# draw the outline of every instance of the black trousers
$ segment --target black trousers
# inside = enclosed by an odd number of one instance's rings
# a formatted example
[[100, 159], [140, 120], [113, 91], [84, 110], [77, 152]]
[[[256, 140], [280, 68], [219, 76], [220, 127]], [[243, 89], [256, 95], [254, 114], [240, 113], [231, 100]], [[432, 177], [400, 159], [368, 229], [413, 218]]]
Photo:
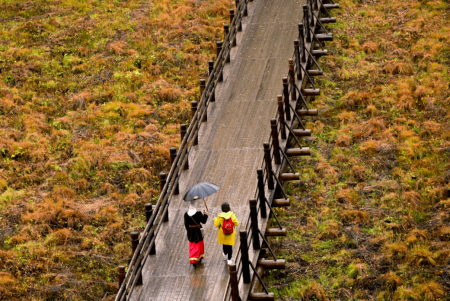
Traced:
[[226, 255], [228, 255], [228, 260], [231, 260], [232, 256], [232, 245], [223, 245], [223, 253]]

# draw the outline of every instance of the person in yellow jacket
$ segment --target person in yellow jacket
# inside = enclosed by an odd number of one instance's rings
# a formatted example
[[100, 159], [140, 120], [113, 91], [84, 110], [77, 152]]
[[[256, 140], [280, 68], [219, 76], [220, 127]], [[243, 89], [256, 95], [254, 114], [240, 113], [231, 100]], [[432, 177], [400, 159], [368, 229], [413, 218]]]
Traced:
[[[236, 216], [230, 209], [230, 205], [225, 201], [221, 206], [223, 212], [219, 213], [218, 217], [214, 218], [214, 225], [219, 228], [218, 231], [218, 243], [223, 245], [223, 254], [224, 260], [228, 260], [228, 265], [232, 264], [232, 247], [235, 243], [236, 231], [235, 226], [236, 228], [239, 224], [238, 220]], [[230, 231], [232, 233], [226, 233]]]

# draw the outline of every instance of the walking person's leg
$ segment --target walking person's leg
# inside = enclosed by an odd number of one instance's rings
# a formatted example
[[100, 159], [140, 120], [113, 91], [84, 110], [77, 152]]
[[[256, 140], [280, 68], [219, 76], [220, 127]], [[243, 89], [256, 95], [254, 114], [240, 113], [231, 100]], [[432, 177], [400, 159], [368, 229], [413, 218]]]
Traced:
[[228, 252], [227, 245], [223, 245], [223, 259], [226, 260], [228, 259]]
[[228, 255], [227, 256], [227, 259], [230, 260], [231, 260], [232, 256], [232, 246], [230, 245], [224, 245], [224, 254]]

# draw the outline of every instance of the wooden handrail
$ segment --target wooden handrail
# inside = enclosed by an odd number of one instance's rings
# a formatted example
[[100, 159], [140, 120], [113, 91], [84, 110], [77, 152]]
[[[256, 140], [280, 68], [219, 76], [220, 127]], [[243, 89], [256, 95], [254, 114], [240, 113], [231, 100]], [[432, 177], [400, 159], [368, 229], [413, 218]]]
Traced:
[[134, 253], [131, 259], [128, 270], [119, 289], [115, 300], [120, 301], [125, 299], [126, 295], [132, 294], [137, 281], [136, 275], [140, 275], [143, 267], [149, 255], [149, 251], [154, 245], [162, 223], [162, 218], [167, 212], [170, 204], [170, 200], [173, 195], [173, 187], [181, 176], [182, 168], [187, 161], [189, 152], [193, 146], [191, 142], [196, 135], [198, 135], [201, 123], [206, 113], [212, 98], [212, 92], [216, 89], [218, 76], [223, 70], [225, 66], [225, 59], [231, 49], [229, 46], [231, 42], [236, 36], [238, 31], [237, 27], [242, 21], [248, 0], [244, 0], [239, 2], [235, 15], [230, 25], [230, 32], [225, 39], [223, 47], [217, 57], [216, 62], [206, 83], [198, 104], [197, 110], [193, 116], [185, 135], [181, 143], [177, 154], [174, 159], [167, 177], [166, 183], [163, 188], [154, 209], [153, 213], [144, 230]]
[[[300, 57], [300, 62], [297, 61], [297, 57], [295, 54], [295, 49], [294, 49], [292, 57], [294, 61], [294, 66], [296, 67], [298, 63], [302, 65], [301, 71], [295, 70], [297, 72], [303, 72], [300, 81], [300, 87], [303, 87], [308, 84], [309, 76], [308, 76], [306, 67], [307, 63], [311, 58], [311, 51], [307, 51], [305, 55], [305, 59], [303, 62]], [[248, 245], [251, 245], [253, 239], [253, 235], [251, 235], [252, 230], [250, 216], [245, 222], [243, 229], [247, 230], [248, 236]], [[239, 282], [242, 276], [242, 270], [240, 258], [240, 249], [238, 246], [237, 249], [236, 262], [238, 263], [236, 268], [238, 281]], [[284, 155], [278, 168], [273, 168], [274, 176], [278, 177], [281, 172], [284, 168], [287, 163], [286, 159]], [[306, 42], [306, 35], [303, 40], [303, 44], [305, 48], [312, 49], [313, 44], [315, 43], [314, 39], [311, 39], [311, 42]], [[228, 300], [231, 296], [230, 285], [230, 281], [228, 284], [227, 291], [222, 301]], [[319, 19], [322, 12], [320, 11], [321, 6], [319, 6], [319, 9], [314, 11], [315, 16]], [[265, 161], [263, 158], [261, 165], [260, 165], [266, 175], [267, 179], [267, 172], [265, 166]], [[271, 149], [273, 149], [273, 143], [271, 135], [269, 133], [268, 141]], [[252, 198], [258, 199], [257, 197], [259, 193], [257, 185], [255, 191]], [[274, 117], [278, 120], [277, 126], [277, 130], [279, 125], [278, 112], [275, 112]], [[289, 91], [288, 95], [290, 95], [291, 86], [289, 84]], [[314, 27], [312, 31], [314, 32], [317, 22], [316, 22]], [[272, 151], [271, 157], [273, 163], [273, 153]], [[289, 79], [289, 70], [286, 75]], [[291, 123], [293, 123], [295, 119], [291, 119]], [[260, 206], [258, 204], [258, 215]], [[268, 203], [273, 200], [267, 200]], [[297, 81], [294, 77], [294, 82]], [[306, 98], [309, 100], [309, 97]], [[306, 0], [309, 2], [310, 0]], [[284, 95], [283, 100], [284, 102]]]
[[[147, 259], [151, 248], [155, 245], [156, 238], [161, 228], [162, 222], [162, 217], [166, 215], [170, 204], [170, 200], [174, 193], [173, 189], [181, 175], [183, 165], [187, 162], [189, 152], [193, 146], [192, 142], [194, 138], [198, 133], [203, 119], [213, 96], [212, 92], [216, 89], [218, 79], [225, 66], [225, 60], [231, 50], [231, 43], [236, 36], [238, 31], [238, 27], [242, 20], [248, 0], [244, 0], [239, 2], [235, 15], [230, 25], [229, 33], [225, 37], [222, 49], [218, 55], [214, 66], [198, 103], [198, 108], [193, 116], [191, 121], [167, 176], [167, 181], [162, 190], [159, 198], [152, 215], [143, 231], [138, 245], [133, 255], [127, 272], [115, 300], [123, 300], [127, 294], [132, 294], [138, 278]], [[306, 73], [306, 62], [310, 60], [311, 53], [308, 51], [305, 62], [300, 62], [304, 70], [296, 71]], [[250, 217], [245, 221], [244, 228], [251, 234]], [[282, 168], [286, 163], [284, 156], [282, 162], [275, 172], [275, 176], [281, 172]], [[301, 87], [306, 84], [307, 74], [302, 76]], [[311, 42], [304, 42], [305, 47], [311, 47], [315, 40], [311, 39]], [[242, 273], [242, 268], [240, 264], [237, 268], [238, 272], [239, 279]], [[298, 61], [294, 50], [294, 66], [297, 67]], [[265, 172], [265, 162], [263, 158], [261, 167]], [[254, 198], [259, 194], [257, 186], [254, 193]], [[272, 147], [273, 142], [270, 136], [268, 140]], [[264, 179], [264, 184], [266, 183], [268, 175], [266, 173]], [[252, 235], [249, 235], [249, 245], [252, 240]], [[320, 10], [315, 12], [318, 17], [321, 13]], [[277, 129], [281, 126], [277, 119]], [[237, 256], [241, 256], [239, 250]], [[271, 156], [273, 160], [273, 152]]]

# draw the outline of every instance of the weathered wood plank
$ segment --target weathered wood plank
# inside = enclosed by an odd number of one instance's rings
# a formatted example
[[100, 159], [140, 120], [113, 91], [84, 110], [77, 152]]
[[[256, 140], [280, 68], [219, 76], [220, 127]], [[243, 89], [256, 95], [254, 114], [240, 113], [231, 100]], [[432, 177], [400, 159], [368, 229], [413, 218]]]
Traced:
[[[236, 47], [232, 48], [230, 63], [226, 65], [224, 72], [224, 81], [218, 85], [216, 92], [216, 102], [211, 104], [208, 109], [208, 121], [202, 124], [199, 133], [199, 144], [189, 153], [190, 169], [183, 172], [180, 182], [180, 194], [170, 199], [169, 222], [164, 224], [156, 240], [156, 254], [149, 257], [143, 271], [144, 285], [132, 296], [132, 300], [222, 300], [227, 291], [228, 269], [226, 262], [222, 258], [222, 246], [217, 244], [217, 230], [213, 224], [213, 218], [221, 211], [220, 206], [223, 201], [228, 201], [242, 224], [237, 230], [243, 228], [248, 220], [249, 213], [248, 200], [254, 196], [256, 185], [256, 169], [260, 167], [263, 159], [262, 143], [268, 140], [270, 132], [269, 120], [275, 116], [277, 108], [276, 96], [281, 90], [281, 78], [287, 74], [287, 59], [293, 54], [293, 41], [297, 35], [297, 25], [301, 20], [301, 5], [303, 0], [256, 0], [248, 5], [249, 16], [243, 19], [243, 32], [238, 34]], [[217, 184], [222, 188], [217, 193], [207, 199], [210, 217], [205, 226], [205, 261], [195, 269], [188, 263], [188, 244], [183, 223], [183, 216], [188, 206], [182, 199], [185, 189], [201, 181], [209, 181]], [[249, 250], [252, 262], [256, 265], [258, 251]], [[265, 228], [266, 222], [259, 218], [261, 227]], [[236, 244], [233, 255], [235, 259], [238, 254]], [[203, 202], [199, 202], [198, 209], [204, 209]], [[248, 284], [242, 291], [248, 292]], [[241, 295], [242, 299], [246, 300], [247, 296]]]

